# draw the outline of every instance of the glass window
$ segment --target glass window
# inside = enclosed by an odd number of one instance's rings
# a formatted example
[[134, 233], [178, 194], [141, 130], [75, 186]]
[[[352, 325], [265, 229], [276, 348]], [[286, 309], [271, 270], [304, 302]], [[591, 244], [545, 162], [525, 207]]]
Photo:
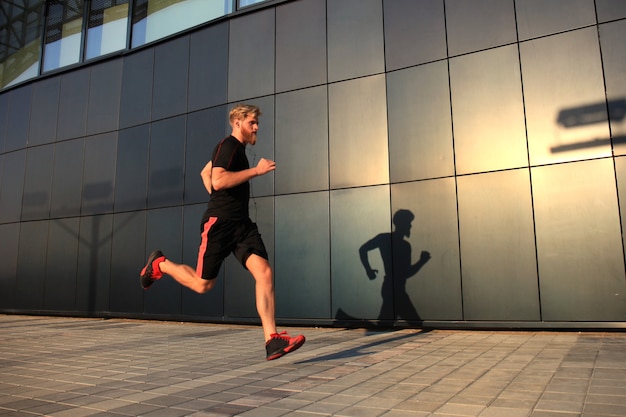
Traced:
[[0, 20], [0, 88], [13, 85], [38, 75], [41, 40], [41, 31], [44, 8], [44, 1], [29, 1], [26, 5], [22, 2], [6, 1], [2, 0], [2, 14]]
[[232, 12], [232, 0], [138, 0], [134, 3], [132, 37], [131, 46], [136, 47], [184, 30]]
[[62, 3], [49, 3], [49, 8], [46, 20], [46, 27], [44, 53], [44, 60], [43, 71], [47, 71], [64, 66], [79, 62], [80, 58], [81, 39], [82, 33], [84, 0], [71, 0]]
[[266, 0], [239, 0], [239, 8], [242, 8], [248, 6], [265, 1]]
[[128, 7], [129, 0], [91, 0], [90, 6], [87, 30], [86, 54], [84, 58], [88, 59], [126, 48], [126, 39], [128, 16]]

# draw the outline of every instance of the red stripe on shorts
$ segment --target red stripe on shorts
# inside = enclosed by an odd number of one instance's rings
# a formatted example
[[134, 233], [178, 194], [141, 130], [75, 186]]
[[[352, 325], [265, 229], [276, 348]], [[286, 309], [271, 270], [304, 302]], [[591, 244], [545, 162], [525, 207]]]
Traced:
[[210, 217], [208, 221], [204, 224], [204, 228], [201, 234], [201, 243], [199, 249], [197, 261], [196, 272], [198, 276], [202, 277], [202, 273], [204, 264], [204, 256], [208, 243], [208, 234], [211, 227], [218, 220], [217, 217]]

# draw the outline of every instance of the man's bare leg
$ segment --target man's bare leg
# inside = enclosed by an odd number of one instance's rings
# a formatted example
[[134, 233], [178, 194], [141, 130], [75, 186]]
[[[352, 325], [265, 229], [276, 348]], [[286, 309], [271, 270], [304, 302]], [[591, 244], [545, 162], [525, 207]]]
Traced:
[[257, 310], [261, 320], [266, 343], [271, 337], [271, 335], [277, 333], [275, 321], [275, 300], [272, 270], [267, 260], [257, 255], [251, 254], [246, 262], [246, 266], [255, 279], [256, 303]]
[[212, 289], [215, 283], [216, 279], [208, 280], [204, 279], [197, 275], [195, 270], [190, 266], [183, 264], [178, 264], [167, 259], [159, 264], [159, 268], [162, 273], [169, 275], [180, 284], [200, 294], [205, 293]]

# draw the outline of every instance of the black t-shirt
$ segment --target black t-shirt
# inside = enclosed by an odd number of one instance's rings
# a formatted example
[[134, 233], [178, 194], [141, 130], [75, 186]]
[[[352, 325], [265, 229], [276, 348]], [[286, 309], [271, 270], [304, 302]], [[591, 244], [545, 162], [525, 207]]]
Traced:
[[[249, 218], [249, 206], [250, 185], [247, 181], [235, 187], [216, 191], [212, 190], [207, 210], [209, 216], [234, 220], [240, 220]], [[213, 167], [220, 167], [230, 171], [241, 171], [249, 168], [249, 163], [245, 151], [245, 145], [232, 136], [229, 136], [221, 141], [214, 149], [212, 157]]]

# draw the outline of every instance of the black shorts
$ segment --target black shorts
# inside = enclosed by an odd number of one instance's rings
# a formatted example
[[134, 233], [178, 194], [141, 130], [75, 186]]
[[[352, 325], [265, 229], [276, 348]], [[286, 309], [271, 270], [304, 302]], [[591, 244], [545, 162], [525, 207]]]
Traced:
[[204, 279], [210, 280], [215, 279], [225, 258], [232, 252], [236, 258], [245, 268], [248, 257], [253, 254], [260, 256], [265, 259], [269, 258], [256, 224], [249, 220], [239, 221], [204, 216], [201, 226], [201, 241], [196, 269], [196, 274]]

